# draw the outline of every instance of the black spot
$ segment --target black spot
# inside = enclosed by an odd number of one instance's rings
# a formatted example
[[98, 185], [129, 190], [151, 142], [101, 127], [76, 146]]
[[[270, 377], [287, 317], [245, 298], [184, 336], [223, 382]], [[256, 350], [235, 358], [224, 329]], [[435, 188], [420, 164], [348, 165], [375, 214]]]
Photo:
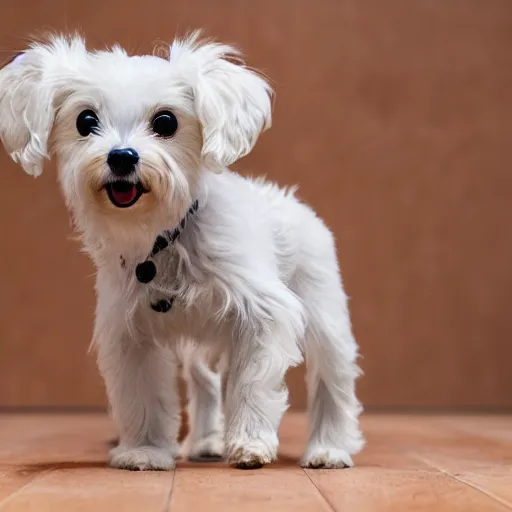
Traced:
[[122, 255], [120, 255], [120, 263], [122, 268], [124, 269], [126, 266], [126, 261]]
[[168, 247], [169, 242], [168, 241], [164, 236], [160, 235], [156, 238], [152, 251], [152, 255], [154, 255]]
[[172, 307], [173, 299], [162, 299], [157, 302], [152, 304], [151, 303], [151, 308], [155, 311], [164, 313], [169, 311]]
[[174, 243], [179, 236], [180, 234], [180, 232], [178, 228], [175, 228], [172, 232], [170, 236], [170, 243]]
[[146, 261], [137, 265], [136, 270], [136, 277], [139, 282], [144, 284], [148, 283], [153, 280], [156, 275], [156, 265], [151, 261]]
[[186, 218], [183, 218], [180, 223], [181, 230], [182, 228], [183, 230], [186, 224]]

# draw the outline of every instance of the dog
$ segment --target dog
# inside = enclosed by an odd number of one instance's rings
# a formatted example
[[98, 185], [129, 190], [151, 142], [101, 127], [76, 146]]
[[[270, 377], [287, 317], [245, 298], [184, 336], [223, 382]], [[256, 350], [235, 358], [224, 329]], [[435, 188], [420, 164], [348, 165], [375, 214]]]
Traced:
[[[283, 380], [288, 369], [306, 360], [310, 425], [309, 440], [301, 464], [310, 468], [341, 468], [353, 465], [351, 457], [364, 446], [358, 418], [362, 409], [354, 390], [359, 373], [357, 344], [354, 338], [332, 233], [308, 206], [296, 199], [295, 189], [283, 189], [262, 179], [250, 179], [228, 170], [229, 166], [252, 150], [261, 133], [271, 126], [273, 91], [265, 76], [245, 66], [241, 53], [233, 47], [204, 39], [197, 31], [152, 55], [130, 55], [118, 46], [102, 51], [89, 51], [81, 35], [52, 35], [31, 45], [0, 71], [0, 137], [8, 153], [29, 175], [38, 176], [50, 155], [56, 159], [61, 189], [83, 247], [95, 265], [97, 303], [92, 345], [97, 351], [98, 367], [106, 385], [110, 410], [120, 436], [119, 445], [110, 451], [110, 466], [134, 470], [167, 470], [174, 467], [180, 448], [176, 440], [181, 418], [176, 379], [182, 365], [188, 386], [190, 431], [180, 453], [189, 459], [224, 456], [228, 463], [239, 468], [258, 468], [277, 459], [278, 426], [287, 406], [288, 392]], [[226, 395], [222, 401], [223, 375]]]

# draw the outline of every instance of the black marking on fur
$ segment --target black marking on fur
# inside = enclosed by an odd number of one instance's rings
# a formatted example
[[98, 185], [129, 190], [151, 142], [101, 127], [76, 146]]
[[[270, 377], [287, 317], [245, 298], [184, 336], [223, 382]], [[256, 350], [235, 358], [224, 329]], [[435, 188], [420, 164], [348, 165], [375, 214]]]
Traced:
[[[175, 242], [179, 237], [182, 231], [186, 226], [188, 218], [196, 213], [199, 207], [199, 201], [195, 200], [189, 208], [186, 215], [183, 217], [178, 226], [171, 230], [166, 230], [157, 236], [150, 254], [147, 259], [136, 266], [135, 274], [138, 281], [143, 284], [150, 283], [156, 277], [157, 271], [156, 264], [149, 259], [167, 248]], [[156, 312], [160, 312], [164, 313], [169, 311], [173, 305], [174, 298], [163, 299], [151, 304], [151, 308]], [[124, 269], [126, 262], [121, 255], [121, 265]]]
[[167, 230], [163, 231], [160, 235], [158, 235], [155, 241], [151, 252], [150, 257], [154, 256], [168, 247], [168, 246], [173, 244], [179, 237], [183, 229], [185, 228], [188, 218], [196, 213], [200, 204], [197, 199], [190, 207], [185, 216], [181, 220], [178, 226], [171, 230]]
[[163, 235], [159, 235], [156, 239], [151, 253], [152, 256], [167, 248], [169, 244], [169, 240], [164, 236]]
[[178, 228], [176, 228], [170, 232], [170, 242], [173, 243], [177, 240], [181, 232], [180, 231]]
[[157, 272], [155, 262], [147, 260], [137, 265], [136, 270], [136, 276], [137, 280], [141, 283], [146, 284], [152, 281], [155, 277]]
[[151, 304], [151, 308], [156, 312], [166, 313], [167, 312], [171, 309], [174, 299], [175, 298], [171, 298], [169, 299], [162, 299], [155, 303]]

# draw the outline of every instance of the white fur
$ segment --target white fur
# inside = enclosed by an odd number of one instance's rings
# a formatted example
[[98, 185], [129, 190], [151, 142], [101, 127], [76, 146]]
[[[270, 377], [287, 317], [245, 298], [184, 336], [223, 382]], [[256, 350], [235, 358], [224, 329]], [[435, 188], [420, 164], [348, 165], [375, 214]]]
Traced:
[[[112, 413], [120, 432], [120, 445], [111, 452], [112, 466], [136, 469], [169, 469], [174, 463], [180, 410], [176, 390], [177, 366], [183, 362], [189, 389], [189, 413], [193, 426], [182, 450], [188, 458], [225, 454], [229, 462], [240, 467], [255, 467], [277, 458], [277, 428], [288, 403], [284, 377], [288, 368], [307, 360], [311, 429], [303, 465], [313, 467], [350, 467], [352, 455], [364, 445], [357, 422], [360, 409], [353, 386], [358, 375], [357, 348], [352, 332], [332, 234], [314, 212], [288, 191], [261, 180], [245, 179], [225, 168], [250, 151], [271, 120], [271, 88], [261, 76], [244, 66], [239, 54], [228, 46], [199, 41], [196, 35], [172, 44], [169, 59], [152, 56], [131, 57], [118, 47], [102, 52], [89, 52], [80, 38], [53, 37], [46, 43], [37, 43], [0, 72], [0, 136], [9, 153], [33, 176], [41, 173], [44, 159], [52, 152], [57, 159], [61, 186], [83, 244], [97, 266], [97, 303], [94, 339], [100, 371], [106, 383]], [[133, 146], [141, 156], [136, 176], [151, 191], [130, 208], [117, 209], [108, 200], [102, 186], [111, 173], [105, 159], [112, 147]], [[147, 258], [157, 234], [178, 224], [195, 198], [199, 200], [199, 212], [189, 220], [177, 243], [154, 257], [159, 273], [150, 284], [140, 284], [135, 277], [135, 266]], [[148, 121], [160, 107], [172, 110], [178, 117], [179, 129], [170, 140], [154, 137]], [[75, 121], [81, 109], [92, 108], [100, 117], [101, 133], [84, 138], [76, 132]], [[222, 415], [220, 376], [209, 370], [204, 361], [211, 365], [221, 360], [225, 362], [226, 398]], [[171, 312], [157, 313], [150, 308], [151, 301], [171, 296], [176, 297]]]

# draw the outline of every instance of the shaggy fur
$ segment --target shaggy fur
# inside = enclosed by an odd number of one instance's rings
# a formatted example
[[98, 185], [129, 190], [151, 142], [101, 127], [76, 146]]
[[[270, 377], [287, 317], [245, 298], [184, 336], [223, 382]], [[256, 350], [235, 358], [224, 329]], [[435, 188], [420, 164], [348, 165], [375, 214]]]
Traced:
[[[49, 153], [57, 158], [61, 188], [85, 248], [97, 267], [97, 305], [93, 344], [97, 351], [99, 368], [106, 384], [111, 411], [120, 433], [120, 444], [111, 451], [111, 466], [132, 469], [171, 469], [179, 449], [176, 440], [180, 418], [175, 378], [182, 362], [189, 387], [189, 412], [193, 427], [181, 451], [188, 458], [225, 455], [230, 464], [245, 468], [257, 467], [277, 459], [277, 427], [287, 407], [286, 370], [306, 359], [309, 400], [310, 436], [302, 463], [308, 467], [338, 468], [352, 465], [351, 456], [364, 445], [357, 422], [361, 408], [355, 394], [357, 347], [352, 332], [332, 234], [314, 212], [288, 192], [262, 180], [245, 179], [226, 168], [252, 149], [260, 133], [271, 125], [271, 88], [262, 76], [244, 66], [239, 54], [231, 47], [199, 40], [196, 35], [172, 43], [168, 56], [129, 56], [120, 47], [98, 52], [88, 52], [81, 37], [52, 37], [46, 42], [34, 44], [0, 72], [0, 136], [9, 154], [30, 174], [38, 176]], [[132, 207], [118, 209], [104, 190], [113, 177], [106, 158], [112, 148], [135, 148], [141, 158], [130, 178], [141, 183], [146, 191]], [[188, 218], [179, 240], [153, 258], [158, 270], [155, 280], [143, 285], [135, 277], [135, 266], [147, 258], [159, 233], [178, 225], [195, 199], [200, 204], [196, 214]], [[158, 137], [151, 131], [151, 118], [162, 109], [175, 113], [179, 128], [172, 137]], [[77, 117], [86, 108], [98, 114], [99, 131], [81, 137], [76, 128]], [[174, 298], [170, 312], [155, 312], [150, 306], [156, 299]], [[225, 373], [227, 397], [222, 407], [220, 375], [212, 370]]]

